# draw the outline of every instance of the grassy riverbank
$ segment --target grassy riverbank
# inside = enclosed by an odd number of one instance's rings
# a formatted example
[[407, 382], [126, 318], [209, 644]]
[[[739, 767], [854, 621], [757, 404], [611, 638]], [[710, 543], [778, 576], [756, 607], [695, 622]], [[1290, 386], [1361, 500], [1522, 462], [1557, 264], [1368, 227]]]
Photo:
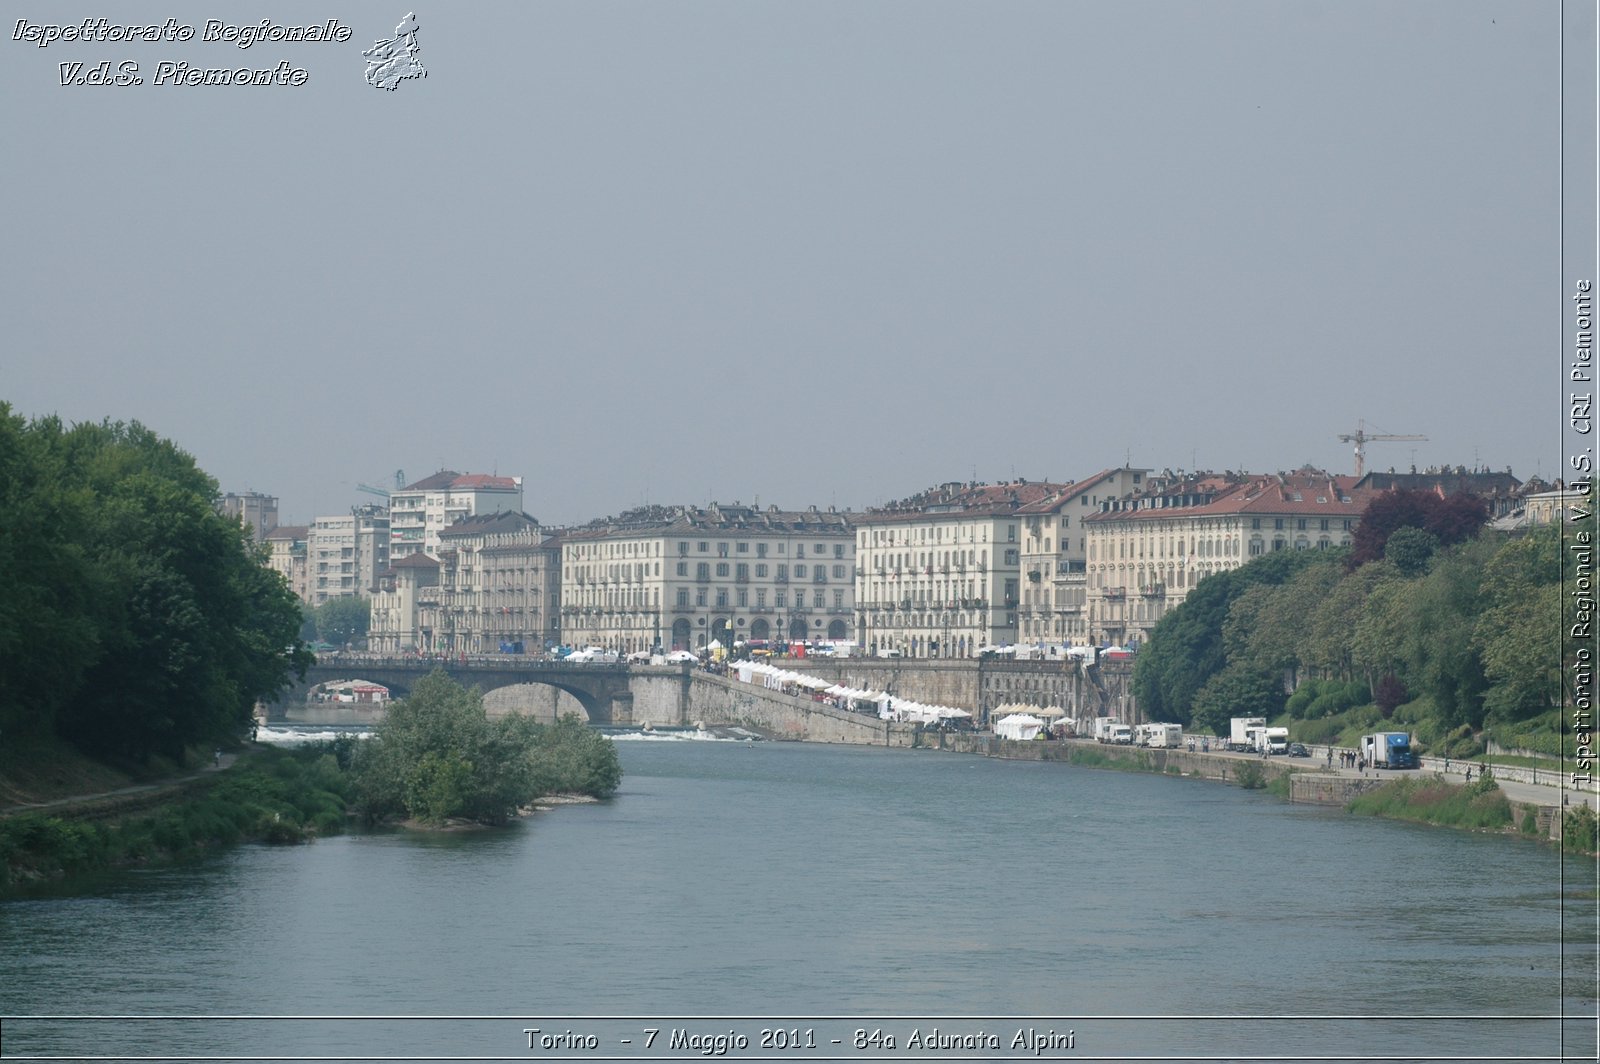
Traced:
[[[90, 810], [74, 804], [60, 810], [15, 813], [0, 819], [0, 893], [12, 893], [32, 885], [111, 868], [187, 859], [213, 848], [246, 841], [287, 844], [344, 830], [349, 782], [331, 752], [318, 748], [295, 750], [256, 747], [228, 771], [192, 780], [162, 795], [153, 809], [145, 795], [97, 799]], [[91, 771], [73, 761], [56, 775], [78, 780]]]

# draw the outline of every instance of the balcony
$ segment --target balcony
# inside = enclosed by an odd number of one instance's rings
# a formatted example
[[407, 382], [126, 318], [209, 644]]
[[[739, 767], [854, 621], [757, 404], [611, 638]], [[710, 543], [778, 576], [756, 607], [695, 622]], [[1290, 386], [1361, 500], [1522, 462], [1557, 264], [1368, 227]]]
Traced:
[[1126, 589], [1119, 587], [1104, 588], [1102, 592], [1102, 597], [1107, 600], [1123, 600], [1126, 596]]
[[1042, 577], [1042, 572], [1038, 569], [1032, 569], [1027, 572], [1027, 578], [1032, 582], [1040, 582]]
[[1146, 598], [1164, 598], [1166, 594], [1166, 589], [1164, 584], [1154, 584], [1140, 587], [1140, 596]]

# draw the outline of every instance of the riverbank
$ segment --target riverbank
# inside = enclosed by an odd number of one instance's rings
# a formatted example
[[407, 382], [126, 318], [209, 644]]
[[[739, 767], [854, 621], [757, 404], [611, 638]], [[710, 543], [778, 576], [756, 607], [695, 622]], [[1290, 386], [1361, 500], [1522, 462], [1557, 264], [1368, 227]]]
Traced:
[[330, 755], [323, 752], [253, 747], [236, 761], [232, 753], [203, 770], [180, 777], [134, 785], [105, 792], [58, 797], [25, 805], [13, 803], [0, 813], [0, 897], [114, 868], [183, 861], [218, 847], [249, 841], [288, 845], [344, 831], [348, 782]]
[[1313, 759], [1266, 758], [1222, 752], [1156, 749], [1102, 744], [1086, 739], [1018, 741], [980, 733], [921, 732], [914, 747], [1016, 760], [1057, 761], [1087, 767], [1151, 773], [1221, 782], [1249, 789], [1266, 789], [1291, 802], [1335, 806], [1357, 815], [1371, 815], [1467, 830], [1516, 835], [1543, 840], [1570, 852], [1594, 854], [1600, 847], [1594, 810], [1584, 802], [1562, 804], [1567, 795], [1554, 787], [1549, 795], [1532, 795], [1528, 785], [1501, 786], [1494, 781], [1466, 783], [1436, 773], [1369, 770], [1365, 773], [1325, 767]]

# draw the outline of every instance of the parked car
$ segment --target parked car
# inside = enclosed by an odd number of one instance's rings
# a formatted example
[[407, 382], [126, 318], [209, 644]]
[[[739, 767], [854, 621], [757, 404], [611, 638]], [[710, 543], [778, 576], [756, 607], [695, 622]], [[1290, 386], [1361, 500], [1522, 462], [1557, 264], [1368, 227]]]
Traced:
[[1301, 743], [1296, 742], [1289, 744], [1287, 752], [1289, 757], [1311, 757], [1310, 753], [1307, 747]]

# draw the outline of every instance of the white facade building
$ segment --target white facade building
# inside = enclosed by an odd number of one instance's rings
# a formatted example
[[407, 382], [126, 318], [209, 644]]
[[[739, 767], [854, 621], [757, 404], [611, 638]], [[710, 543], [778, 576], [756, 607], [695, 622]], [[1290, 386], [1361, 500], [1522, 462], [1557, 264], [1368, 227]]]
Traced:
[[856, 585], [858, 637], [866, 654], [895, 652], [906, 657], [970, 657], [986, 646], [1011, 644], [1017, 640], [1021, 576], [1021, 509], [1050, 498], [1068, 486], [1054, 483], [1019, 481], [997, 485], [950, 483], [856, 518]]
[[389, 556], [395, 561], [419, 550], [437, 558], [440, 547], [440, 535], [448, 527], [469, 516], [502, 512], [520, 513], [523, 508], [522, 478], [480, 474], [460, 474], [453, 471], [442, 471], [391, 493], [389, 501], [391, 540]]
[[1356, 524], [1377, 491], [1356, 487], [1357, 477], [1331, 475], [1308, 467], [1291, 474], [1259, 475], [1235, 473], [1161, 477], [1141, 492], [1107, 503], [1083, 522], [1087, 533], [1087, 622], [1090, 641], [1113, 644], [1143, 641], [1159, 620], [1208, 575], [1240, 567], [1253, 558], [1272, 551], [1322, 549], [1349, 545]]
[[651, 507], [569, 531], [562, 535], [561, 641], [574, 646], [597, 645], [629, 652], [657, 648], [698, 650], [716, 641], [725, 646], [740, 640], [810, 641], [854, 639], [853, 580], [855, 545], [851, 515], [828, 510], [785, 511], [714, 503], [707, 507]]

